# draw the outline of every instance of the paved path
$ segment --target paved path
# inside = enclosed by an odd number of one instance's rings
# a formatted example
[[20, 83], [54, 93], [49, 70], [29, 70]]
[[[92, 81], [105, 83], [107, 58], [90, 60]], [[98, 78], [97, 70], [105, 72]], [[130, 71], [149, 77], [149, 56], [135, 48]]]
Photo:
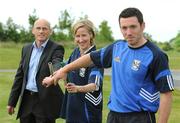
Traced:
[[[180, 70], [172, 70], [173, 79], [174, 79], [175, 88], [176, 88], [180, 89]], [[16, 70], [14, 69], [0, 69], [0, 72], [16, 72]], [[111, 75], [111, 69], [105, 69], [105, 75]]]
[[0, 72], [16, 72], [16, 69], [0, 69]]
[[[171, 71], [173, 76], [175, 87], [176, 88], [180, 89], [180, 70], [173, 70]], [[105, 75], [111, 75], [111, 69], [105, 69]]]

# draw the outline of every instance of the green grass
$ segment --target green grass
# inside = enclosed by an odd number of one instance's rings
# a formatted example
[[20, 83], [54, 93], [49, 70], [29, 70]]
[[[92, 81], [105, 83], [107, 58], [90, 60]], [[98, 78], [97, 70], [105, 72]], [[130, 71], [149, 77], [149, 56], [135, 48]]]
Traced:
[[22, 44], [17, 44], [10, 42], [12, 43], [1, 43], [0, 46], [0, 69], [15, 69], [17, 68], [19, 63], [20, 57], [22, 46]]
[[[7, 114], [6, 105], [7, 107], [7, 102], [10, 91], [14, 77], [15, 73], [0, 73], [0, 123], [19, 123], [17, 122], [19, 121], [15, 120], [17, 112], [17, 107], [16, 110], [15, 115], [10, 116], [10, 115]], [[180, 100], [180, 90], [175, 90], [173, 93], [173, 102], [172, 109], [169, 121], [169, 123], [179, 123], [180, 119]], [[106, 121], [106, 118], [109, 111], [107, 107], [107, 104], [110, 92], [111, 87], [110, 82], [110, 78], [109, 76], [105, 76], [104, 78], [103, 93], [103, 112], [103, 123], [107, 122]], [[58, 118], [57, 123], [64, 123], [64, 120]]]
[[172, 109], [169, 121], [169, 123], [179, 123], [180, 119], [180, 90], [175, 90], [173, 93], [173, 100]]
[[[12, 120], [16, 118], [15, 117], [11, 117], [8, 115], [7, 114], [6, 109], [8, 97], [10, 89], [11, 84], [12, 85], [11, 83], [14, 76], [14, 74], [10, 73], [0, 73], [0, 108], [1, 106], [0, 111], [1, 109], [0, 114], [0, 122], [3, 123], [13, 123], [10, 121], [14, 121]], [[14, 123], [16, 123], [15, 121]]]
[[[11, 88], [15, 73], [0, 73], [0, 123], [17, 123], [19, 122], [15, 120], [16, 116], [15, 115], [11, 116], [8, 115], [6, 109], [7, 102], [9, 94], [9, 92]], [[23, 45], [22, 44], [8, 43], [0, 43], [0, 69], [17, 69], [19, 63], [21, 51]], [[176, 90], [173, 94], [174, 94], [174, 98], [171, 115], [170, 116], [169, 123], [178, 123], [180, 120], [180, 104], [180, 90]], [[103, 104], [103, 123], [105, 123], [107, 115], [109, 111], [107, 107], [107, 103], [111, 87], [110, 82], [110, 77], [105, 76], [103, 90], [104, 103]], [[180, 53], [173, 51], [169, 51], [171, 52], [167, 52], [169, 59], [170, 68], [173, 69], [180, 69]], [[73, 44], [73, 42], [66, 42], [62, 44], [65, 46], [65, 59], [67, 59], [71, 53], [74, 47]], [[98, 48], [99, 48], [106, 45], [107, 43], [98, 42]], [[58, 118], [57, 123], [64, 123], [64, 120]]]
[[[17, 119], [16, 121], [17, 108], [16, 108], [15, 112], [16, 111], [14, 115], [11, 116], [7, 114], [7, 110], [6, 109], [8, 98], [10, 91], [13, 81], [15, 73], [9, 72], [11, 73], [0, 73], [0, 101], [1, 99], [0, 104], [0, 123], [18, 123]], [[110, 92], [110, 77], [105, 77], [104, 86], [103, 90], [104, 90], [103, 94], [104, 98], [103, 115], [103, 123], [105, 123], [108, 111], [107, 106], [108, 96]], [[60, 119], [59, 120], [58, 118], [57, 123], [64, 123], [64, 120]], [[62, 87], [63, 83], [60, 83], [61, 87]]]
[[180, 52], [172, 51], [168, 51], [170, 52], [166, 52], [169, 58], [169, 64], [171, 69], [180, 69], [180, 63], [179, 65], [180, 61]]
[[[21, 55], [21, 51], [23, 46], [23, 44], [16, 44], [12, 42], [10, 43], [0, 43], [0, 69], [17, 69], [17, 67], [18, 67]], [[74, 47], [72, 45], [70, 46], [65, 48], [65, 54], [64, 58], [65, 60], [68, 59], [68, 58], [72, 51]]]
[[[15, 73], [0, 73], [0, 123], [20, 123], [18, 122], [20, 121], [16, 120], [17, 110], [18, 109], [16, 106], [15, 113], [16, 114], [11, 115], [13, 116], [7, 114], [7, 110], [6, 109], [8, 98], [10, 91], [13, 81]], [[64, 123], [64, 120], [60, 119], [59, 120], [58, 118], [57, 123]]]
[[[21, 54], [21, 51], [23, 44], [16, 44], [12, 42], [10, 43], [0, 43], [0, 69], [17, 69], [17, 67], [18, 67]], [[169, 64], [171, 69], [180, 69], [180, 52], [172, 51], [168, 51], [170, 52], [166, 52], [169, 58]], [[66, 41], [68, 42], [63, 42], [60, 44], [64, 45], [65, 49], [65, 54], [64, 59], [67, 60], [75, 46], [74, 45], [73, 41]], [[109, 43], [103, 42], [97, 42], [97, 46], [98, 50], [99, 48], [107, 45]]]

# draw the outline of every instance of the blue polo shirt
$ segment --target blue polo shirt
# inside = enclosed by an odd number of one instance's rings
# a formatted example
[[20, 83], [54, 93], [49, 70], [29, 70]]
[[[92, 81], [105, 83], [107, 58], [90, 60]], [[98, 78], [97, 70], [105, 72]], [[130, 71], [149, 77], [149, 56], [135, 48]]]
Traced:
[[90, 53], [90, 56], [95, 65], [100, 67], [107, 68], [112, 67], [112, 88], [109, 99], [108, 106], [110, 110], [117, 112], [125, 113], [130, 112], [135, 112], [146, 111], [155, 112], [158, 110], [160, 98], [160, 92], [165, 92], [174, 90], [172, 76], [168, 64], [168, 59], [167, 55], [163, 52], [156, 46], [152, 42], [148, 41], [142, 46], [138, 48], [133, 48], [129, 47], [127, 42], [123, 40], [120, 40], [98, 51]]
[[[103, 71], [104, 73], [103, 69], [100, 69], [96, 67], [94, 65], [86, 68], [82, 68], [75, 70], [74, 70], [68, 73], [68, 82], [74, 83], [77, 85], [85, 85], [89, 83], [95, 83], [96, 85], [96, 90], [92, 92], [84, 93], [68, 93], [66, 90], [65, 95], [64, 102], [62, 108], [63, 106], [62, 113], [62, 117], [64, 117], [65, 118], [67, 122], [76, 123], [101, 123], [102, 121], [102, 104], [103, 106], [102, 97], [102, 91]], [[80, 52], [79, 48], [76, 48], [72, 53], [68, 61], [69, 64], [80, 57]], [[85, 53], [89, 53], [92, 51], [96, 50], [95, 46], [93, 46]]]

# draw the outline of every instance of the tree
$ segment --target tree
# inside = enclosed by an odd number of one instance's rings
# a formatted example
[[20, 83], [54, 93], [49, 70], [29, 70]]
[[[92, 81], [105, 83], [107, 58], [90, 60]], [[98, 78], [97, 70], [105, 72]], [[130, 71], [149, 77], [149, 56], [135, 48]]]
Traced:
[[62, 11], [61, 10], [61, 14], [58, 20], [57, 30], [59, 34], [59, 38], [61, 38], [58, 40], [72, 40], [73, 39], [72, 34], [71, 28], [74, 21], [74, 18], [71, 18], [71, 17], [68, 11], [66, 10]]
[[103, 20], [99, 26], [99, 32], [97, 32], [96, 40], [103, 41], [107, 41], [111, 42], [114, 41], [114, 38], [113, 38], [111, 29], [108, 25], [108, 23], [105, 19], [104, 22]]
[[0, 22], [0, 41], [5, 41], [7, 37], [5, 34], [4, 26], [3, 23]]
[[20, 42], [23, 43], [30, 42], [34, 39], [33, 38], [31, 31], [24, 28], [25, 27], [20, 27]]
[[167, 51], [172, 50], [173, 49], [169, 42], [164, 42], [162, 45], [162, 50]]
[[176, 51], [180, 52], [180, 30], [179, 33], [177, 35], [171, 42], [173, 46]]
[[29, 23], [29, 30], [31, 31], [35, 21], [40, 18], [36, 15], [36, 9], [34, 9], [32, 15], [30, 14], [28, 19]]
[[34, 38], [32, 34], [32, 29], [34, 24], [37, 19], [39, 19], [39, 18], [36, 13], [36, 9], [34, 9], [32, 14], [29, 14], [28, 23], [29, 21], [29, 29], [27, 30], [23, 27], [20, 28], [21, 33], [20, 34], [20, 41], [23, 42], [31, 42], [33, 39]]
[[18, 28], [19, 26], [12, 21], [14, 20], [10, 17], [9, 17], [6, 23], [7, 26], [5, 31], [7, 38], [8, 36], [7, 40], [10, 41], [15, 41], [17, 43], [19, 41], [19, 37]]
[[82, 15], [80, 18], [79, 16], [79, 20], [88, 19], [88, 15], [84, 14], [86, 15]]
[[152, 35], [146, 32], [144, 32], [144, 37], [148, 40], [154, 42], [156, 45], [157, 43], [152, 37]]

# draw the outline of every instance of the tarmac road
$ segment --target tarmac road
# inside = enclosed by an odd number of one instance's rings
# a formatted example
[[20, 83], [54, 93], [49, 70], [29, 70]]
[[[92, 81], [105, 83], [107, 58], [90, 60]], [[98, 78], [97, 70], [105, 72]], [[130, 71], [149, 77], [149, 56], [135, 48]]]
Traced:
[[[180, 70], [173, 70], [171, 71], [173, 76], [175, 87], [175, 88], [180, 89]], [[14, 69], [0, 69], [0, 72], [16, 72], [16, 70]], [[107, 69], [105, 69], [105, 75], [109, 75], [110, 77], [111, 73], [111, 68]]]
[[[174, 85], [174, 87], [178, 89], [180, 89], [180, 70], [171, 70], [173, 76], [174, 82], [175, 87]], [[105, 69], [105, 75], [111, 75], [111, 69]]]

